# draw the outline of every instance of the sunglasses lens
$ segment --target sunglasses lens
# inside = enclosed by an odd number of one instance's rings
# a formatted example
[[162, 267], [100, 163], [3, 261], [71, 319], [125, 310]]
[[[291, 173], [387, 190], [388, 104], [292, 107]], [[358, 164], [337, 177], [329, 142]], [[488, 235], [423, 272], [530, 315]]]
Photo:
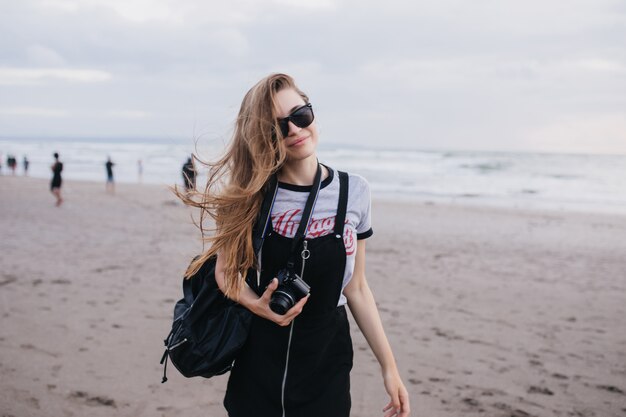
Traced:
[[314, 114], [311, 105], [307, 104], [299, 108], [289, 115], [287, 118], [281, 119], [278, 122], [283, 137], [286, 138], [289, 134], [289, 122], [291, 122], [296, 126], [300, 128], [305, 128], [309, 126], [314, 120]]
[[293, 113], [290, 117], [291, 121], [297, 126], [301, 128], [307, 127], [312, 123], [314, 119], [314, 115], [311, 107], [306, 106], [299, 109]]

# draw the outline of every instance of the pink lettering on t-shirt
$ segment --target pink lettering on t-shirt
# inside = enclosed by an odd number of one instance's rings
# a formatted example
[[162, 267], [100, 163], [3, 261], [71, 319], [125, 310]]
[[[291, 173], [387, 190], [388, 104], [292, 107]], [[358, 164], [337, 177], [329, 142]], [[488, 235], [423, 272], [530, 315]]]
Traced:
[[345, 228], [344, 239], [344, 243], [346, 251], [346, 255], [349, 256], [353, 254], [356, 250], [356, 241], [354, 238], [354, 231], [350, 228]]
[[296, 228], [299, 224], [299, 222], [295, 223], [292, 219], [302, 211], [299, 209], [293, 209], [282, 213], [278, 213], [272, 216], [272, 221], [274, 229], [281, 235], [286, 236], [291, 236], [295, 235]]
[[[299, 221], [293, 221], [294, 217], [300, 213], [301, 209], [294, 209], [282, 213], [278, 213], [272, 216], [273, 225], [275, 230], [282, 236], [290, 237], [294, 236], [299, 226]], [[336, 216], [329, 217], [318, 219], [313, 218], [309, 226], [307, 238], [315, 238], [327, 235], [333, 231], [335, 226], [335, 220]], [[344, 227], [344, 242], [346, 249], [346, 253], [348, 256], [353, 254], [356, 249], [356, 241], [354, 235], [354, 231], [348, 227]], [[348, 220], [344, 221], [347, 225]]]

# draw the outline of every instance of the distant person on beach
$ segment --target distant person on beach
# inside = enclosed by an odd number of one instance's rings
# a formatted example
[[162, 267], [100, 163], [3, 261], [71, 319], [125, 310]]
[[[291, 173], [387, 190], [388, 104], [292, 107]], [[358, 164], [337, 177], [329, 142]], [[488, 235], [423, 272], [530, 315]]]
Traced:
[[115, 190], [114, 178], [113, 173], [113, 166], [116, 165], [112, 162], [110, 157], [108, 157], [106, 162], [105, 165], [107, 175], [106, 186], [106, 191], [109, 193], [114, 194]]
[[61, 190], [62, 180], [61, 173], [63, 169], [63, 163], [59, 159], [59, 154], [55, 152], [53, 156], [54, 156], [55, 162], [51, 165], [51, 169], [53, 173], [53, 175], [50, 188], [52, 193], [57, 199], [56, 204], [57, 207], [61, 205], [63, 201], [61, 194]]
[[142, 182], [143, 176], [143, 164], [141, 159], [138, 159], [137, 163], [138, 181], [140, 183]]
[[[248, 309], [253, 315], [246, 343], [238, 354], [230, 373], [223, 403], [229, 417], [281, 416], [349, 417], [351, 408], [350, 371], [354, 360], [346, 304], [378, 362], [389, 401], [382, 409], [381, 417], [407, 417], [410, 413], [409, 397], [384, 330], [375, 300], [366, 279], [366, 239], [372, 235], [370, 189], [364, 177], [339, 171], [318, 162], [316, 150], [320, 139], [310, 99], [287, 74], [271, 74], [250, 89], [242, 101], [230, 145], [217, 163], [204, 163], [209, 169], [206, 190], [176, 193], [186, 204], [200, 209], [200, 219], [212, 219], [210, 243], [206, 251], [192, 261], [185, 276], [192, 278], [209, 259], [215, 259], [215, 282], [224, 295]], [[264, 235], [261, 257], [254, 253], [252, 241], [253, 226], [266, 196], [272, 198], [270, 222], [261, 224]], [[378, 411], [370, 410], [364, 414], [377, 415]]]
[[185, 189], [189, 191], [195, 189], [196, 185], [196, 171], [191, 156], [182, 167], [182, 174], [184, 182]]
[[16, 173], [17, 161], [14, 155], [8, 155], [7, 158], [7, 165], [8, 167], [11, 171], [12, 175], [15, 175]]
[[30, 162], [27, 157], [26, 154], [23, 158], [23, 162], [24, 176], [28, 176], [28, 171]]

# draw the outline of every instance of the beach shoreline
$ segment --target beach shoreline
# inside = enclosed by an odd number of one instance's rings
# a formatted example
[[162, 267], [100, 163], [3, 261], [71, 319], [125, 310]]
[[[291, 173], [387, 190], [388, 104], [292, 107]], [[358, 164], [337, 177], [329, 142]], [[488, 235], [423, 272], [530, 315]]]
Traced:
[[[368, 240], [367, 279], [373, 291], [417, 416], [623, 416], [626, 411], [626, 339], [623, 319], [626, 315], [626, 216], [617, 214], [421, 202], [392, 201], [373, 197], [373, 237]], [[146, 184], [116, 184], [116, 195], [106, 195], [104, 182], [64, 181], [64, 205], [57, 209], [45, 179], [2, 176], [0, 180], [1, 239], [0, 244], [2, 323], [0, 338], [0, 411], [6, 416], [225, 416], [222, 403], [227, 375], [211, 379], [185, 379], [170, 366], [166, 385], [160, 383], [162, 368], [159, 364], [175, 301], [181, 297], [181, 277], [189, 260], [201, 250], [201, 241], [188, 211], [165, 186]], [[387, 401], [377, 363], [352, 321], [355, 358], [352, 376], [353, 417], [379, 416]]]

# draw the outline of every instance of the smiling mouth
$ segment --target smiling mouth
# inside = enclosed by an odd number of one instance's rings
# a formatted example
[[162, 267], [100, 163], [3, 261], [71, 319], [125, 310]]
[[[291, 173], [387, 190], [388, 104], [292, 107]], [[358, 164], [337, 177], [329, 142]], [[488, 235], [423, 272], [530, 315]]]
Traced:
[[298, 145], [303, 142], [307, 139], [309, 138], [307, 137], [302, 137], [297, 139], [292, 143], [288, 146], [290, 147]]

